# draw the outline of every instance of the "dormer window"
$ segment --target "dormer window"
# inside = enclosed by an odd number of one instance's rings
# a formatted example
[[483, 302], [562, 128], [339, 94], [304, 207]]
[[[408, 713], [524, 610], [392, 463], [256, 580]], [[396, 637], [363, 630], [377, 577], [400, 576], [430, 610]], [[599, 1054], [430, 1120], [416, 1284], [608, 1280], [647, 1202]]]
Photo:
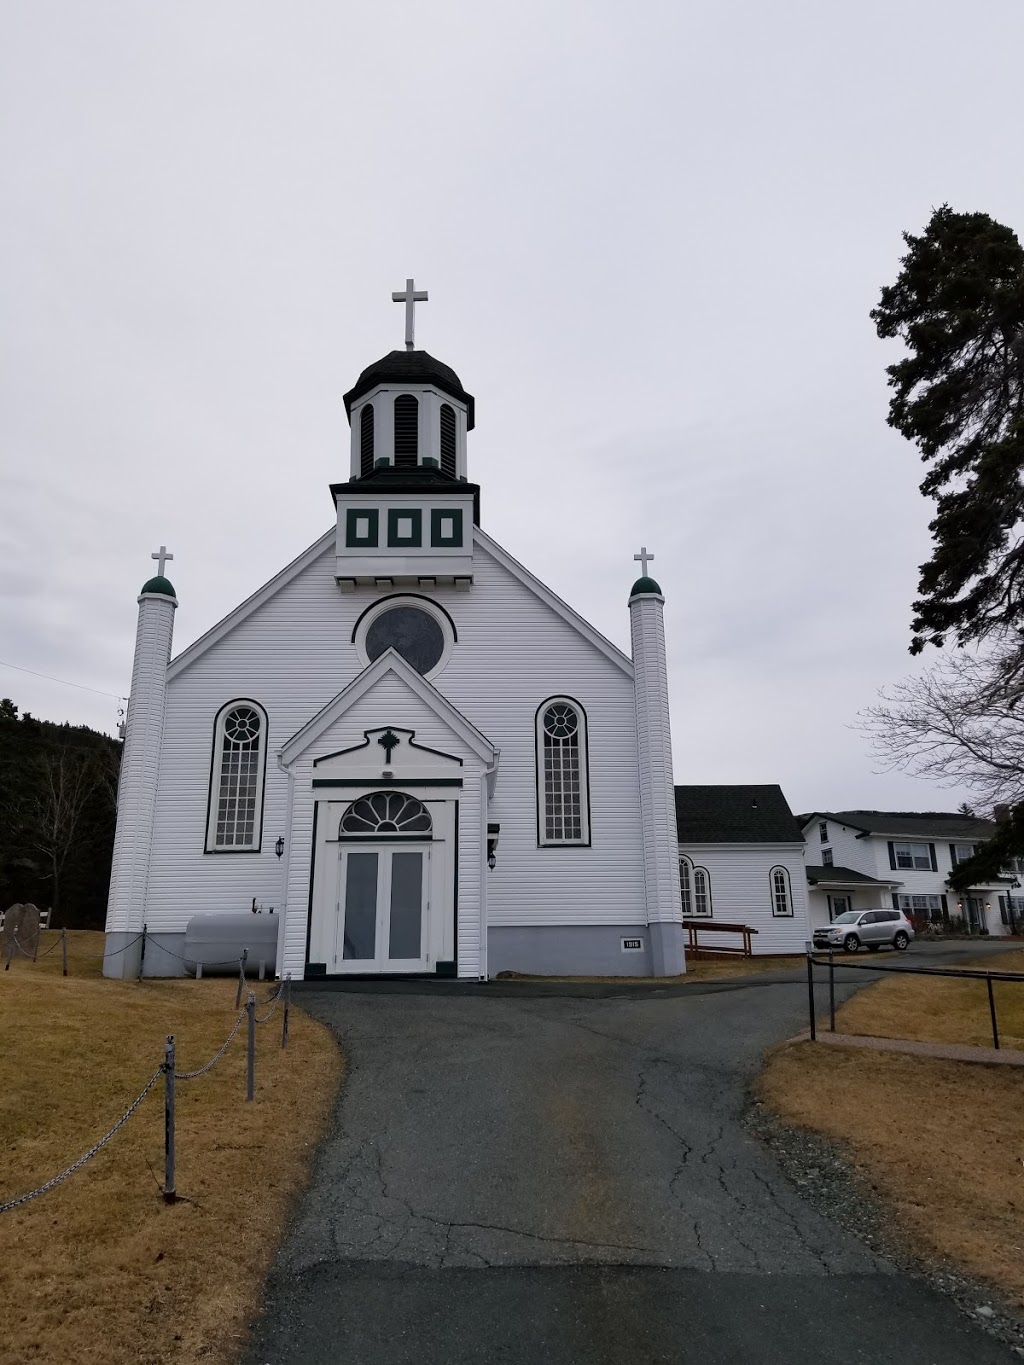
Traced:
[[456, 477], [456, 417], [454, 408], [449, 404], [445, 403], [440, 406], [439, 426], [440, 430], [440, 466], [442, 473], [446, 474], [453, 478]]
[[396, 468], [415, 468], [418, 463], [418, 447], [419, 403], [415, 396], [408, 394], [401, 394], [394, 401], [394, 461]]
[[360, 418], [360, 477], [365, 477], [372, 472], [374, 465], [374, 408], [372, 403], [367, 403], [362, 410]]

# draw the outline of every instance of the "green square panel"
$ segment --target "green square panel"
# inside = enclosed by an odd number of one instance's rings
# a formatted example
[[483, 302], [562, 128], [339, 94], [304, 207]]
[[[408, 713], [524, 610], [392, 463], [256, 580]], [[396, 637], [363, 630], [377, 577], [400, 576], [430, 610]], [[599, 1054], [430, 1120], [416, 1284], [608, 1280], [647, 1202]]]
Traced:
[[375, 508], [347, 508], [346, 513], [346, 547], [377, 547], [379, 535], [379, 511]]
[[388, 524], [387, 543], [389, 548], [418, 547], [422, 546], [422, 509], [388, 509]]
[[434, 508], [431, 512], [431, 547], [462, 547], [463, 539], [462, 517], [463, 513], [461, 508], [450, 509]]

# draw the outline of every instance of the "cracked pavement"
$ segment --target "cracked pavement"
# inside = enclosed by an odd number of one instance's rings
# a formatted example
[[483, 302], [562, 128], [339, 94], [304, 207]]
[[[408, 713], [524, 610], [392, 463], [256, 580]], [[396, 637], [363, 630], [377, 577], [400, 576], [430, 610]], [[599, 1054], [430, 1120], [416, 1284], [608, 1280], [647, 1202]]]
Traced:
[[347, 1052], [349, 1071], [333, 1125], [268, 1284], [266, 1305], [247, 1358], [249, 1365], [546, 1362], [872, 1362], [898, 1358], [905, 1365], [1002, 1362], [1016, 1359], [923, 1283], [909, 1279], [805, 1202], [740, 1122], [762, 1050], [799, 1030], [806, 1003], [799, 982], [751, 983], [720, 991], [698, 985], [668, 996], [528, 997], [509, 988], [471, 997], [449, 990], [303, 992], [302, 1005], [334, 1028]]

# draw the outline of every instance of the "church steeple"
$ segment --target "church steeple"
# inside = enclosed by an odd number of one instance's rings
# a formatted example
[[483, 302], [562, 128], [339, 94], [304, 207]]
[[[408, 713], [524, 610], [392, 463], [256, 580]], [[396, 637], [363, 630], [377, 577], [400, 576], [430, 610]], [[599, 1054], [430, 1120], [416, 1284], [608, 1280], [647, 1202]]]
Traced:
[[472, 581], [472, 527], [479, 522], [479, 487], [467, 481], [466, 437], [475, 424], [475, 402], [453, 369], [414, 345], [415, 303], [427, 301], [427, 291], [417, 291], [410, 277], [404, 291], [394, 291], [392, 300], [406, 304], [405, 345], [365, 368], [344, 400], [352, 432], [349, 482], [331, 485], [338, 511], [337, 580], [344, 591], [360, 586], [416, 585], [423, 588], [444, 582], [468, 589]]
[[435, 471], [448, 479], [466, 480], [466, 435], [475, 425], [475, 404], [453, 369], [423, 350], [414, 349], [414, 303], [427, 301], [427, 291], [416, 291], [410, 278], [404, 291], [393, 291], [392, 300], [406, 303], [405, 351], [395, 350], [362, 371], [354, 387], [343, 396], [351, 428], [351, 479], [367, 478], [379, 469], [414, 469]]

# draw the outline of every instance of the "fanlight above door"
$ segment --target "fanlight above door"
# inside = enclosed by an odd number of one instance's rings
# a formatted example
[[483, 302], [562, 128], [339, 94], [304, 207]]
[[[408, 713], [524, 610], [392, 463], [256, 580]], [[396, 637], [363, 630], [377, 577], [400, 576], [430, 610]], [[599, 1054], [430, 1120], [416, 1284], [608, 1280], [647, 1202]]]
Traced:
[[372, 837], [390, 834], [429, 834], [432, 827], [431, 817], [425, 805], [414, 797], [402, 792], [379, 792], [357, 799], [344, 813], [340, 826], [340, 835]]

